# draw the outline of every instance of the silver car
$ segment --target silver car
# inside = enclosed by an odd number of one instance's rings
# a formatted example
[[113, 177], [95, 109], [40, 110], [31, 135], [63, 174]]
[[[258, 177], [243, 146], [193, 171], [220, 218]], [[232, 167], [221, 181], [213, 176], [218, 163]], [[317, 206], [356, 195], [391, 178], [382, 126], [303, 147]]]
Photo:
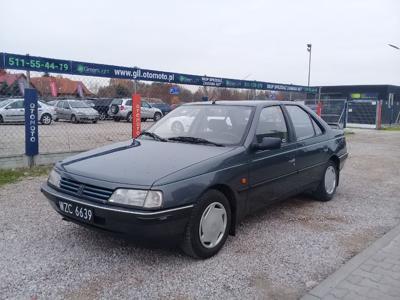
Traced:
[[[121, 120], [125, 120], [128, 122], [132, 122], [132, 99], [114, 99], [110, 105], [108, 113], [113, 119], [117, 122]], [[146, 101], [142, 100], [141, 103], [141, 117], [142, 121], [149, 119], [153, 119], [155, 122], [162, 118], [163, 115], [160, 109], [153, 107]]]
[[97, 111], [84, 102], [79, 100], [60, 100], [55, 104], [55, 108], [57, 115], [57, 119], [54, 121], [63, 120], [67, 120], [76, 123], [86, 121], [90, 122], [95, 123], [99, 120], [99, 115]]
[[[4, 100], [0, 102], [0, 123], [7, 122], [19, 123], [25, 121], [24, 99], [19, 98]], [[38, 100], [38, 119], [41, 124], [46, 125], [50, 125], [53, 120], [57, 118], [54, 108]]]

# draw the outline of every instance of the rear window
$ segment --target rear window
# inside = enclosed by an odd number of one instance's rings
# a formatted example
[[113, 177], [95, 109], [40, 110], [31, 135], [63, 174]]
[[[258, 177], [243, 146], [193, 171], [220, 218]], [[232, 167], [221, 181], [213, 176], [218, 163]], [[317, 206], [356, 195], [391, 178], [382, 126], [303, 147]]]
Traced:
[[315, 134], [313, 125], [310, 118], [309, 114], [299, 107], [297, 106], [291, 105], [287, 105], [286, 107], [289, 114], [293, 123], [297, 139], [298, 140], [303, 140], [314, 136]]
[[111, 104], [121, 105], [123, 102], [123, 100], [121, 99], [114, 99]]

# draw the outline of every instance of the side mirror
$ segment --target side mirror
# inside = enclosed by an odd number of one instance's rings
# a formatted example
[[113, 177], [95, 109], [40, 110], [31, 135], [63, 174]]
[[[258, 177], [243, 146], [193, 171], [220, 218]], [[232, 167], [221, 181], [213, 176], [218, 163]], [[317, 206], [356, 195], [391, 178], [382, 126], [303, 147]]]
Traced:
[[254, 150], [270, 150], [282, 148], [281, 147], [282, 142], [280, 138], [272, 137], [264, 137], [260, 143], [256, 141], [251, 145], [251, 149]]

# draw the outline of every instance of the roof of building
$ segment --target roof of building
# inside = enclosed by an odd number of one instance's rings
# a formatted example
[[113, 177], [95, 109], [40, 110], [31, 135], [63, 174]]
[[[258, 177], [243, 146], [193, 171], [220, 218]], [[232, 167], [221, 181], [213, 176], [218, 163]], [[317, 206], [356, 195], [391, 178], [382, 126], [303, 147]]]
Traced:
[[87, 96], [88, 95], [94, 95], [81, 81], [72, 80], [68, 78], [58, 77], [48, 77], [35, 77], [31, 78], [31, 84], [38, 90], [40, 94], [44, 95], [47, 94], [51, 94], [51, 82], [55, 82], [57, 90], [57, 95], [76, 95], [78, 92], [78, 86], [81, 85], [83, 94]]

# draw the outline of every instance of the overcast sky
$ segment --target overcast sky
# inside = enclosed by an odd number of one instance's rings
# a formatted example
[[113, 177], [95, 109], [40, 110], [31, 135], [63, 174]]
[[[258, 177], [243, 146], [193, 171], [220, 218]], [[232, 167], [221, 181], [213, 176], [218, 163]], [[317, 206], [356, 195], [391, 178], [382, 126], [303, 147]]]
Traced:
[[197, 0], [140, 1], [106, 0], [89, 1], [75, 0], [58, 1], [50, 0], [28, 0], [10, 1], [0, 0], [1, 13], [0, 22], [0, 51], [16, 53], [127, 66], [137, 66], [150, 69], [223, 77], [264, 81], [307, 85], [308, 60], [307, 43], [312, 43], [312, 62], [311, 85], [354, 84], [400, 84], [400, 51], [389, 47], [388, 42], [400, 46], [400, 0], [337, 0], [333, 1], [311, 0], [307, 1]]

